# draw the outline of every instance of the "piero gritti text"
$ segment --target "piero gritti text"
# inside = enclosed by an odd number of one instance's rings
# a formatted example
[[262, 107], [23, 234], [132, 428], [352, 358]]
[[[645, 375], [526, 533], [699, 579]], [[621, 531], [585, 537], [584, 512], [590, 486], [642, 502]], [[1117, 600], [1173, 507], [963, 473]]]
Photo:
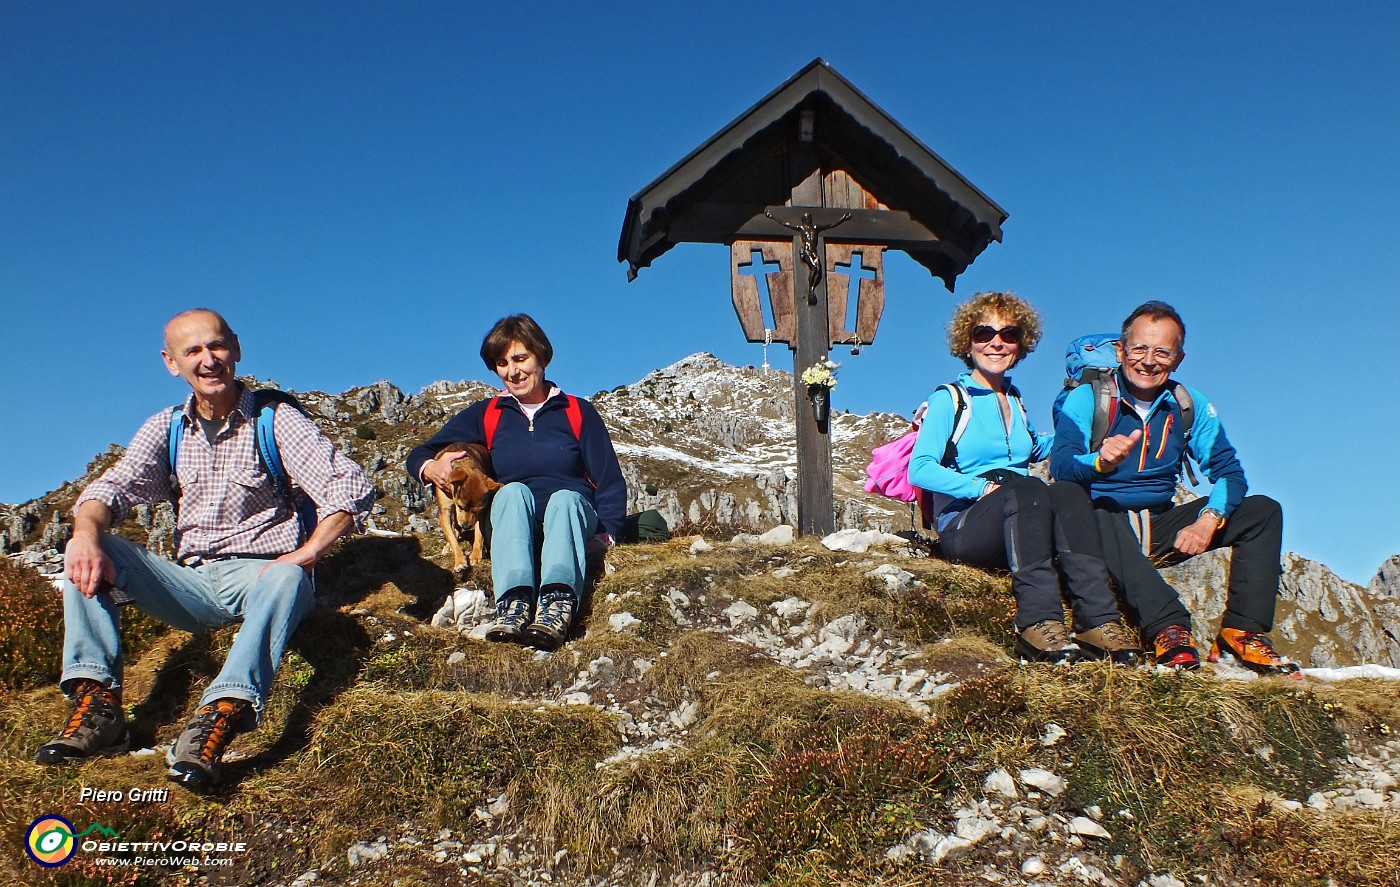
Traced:
[[90, 787], [81, 787], [79, 794], [79, 802], [135, 803], [140, 804], [163, 803], [169, 800], [169, 790], [162, 788], [151, 788], [107, 789], [97, 789]]

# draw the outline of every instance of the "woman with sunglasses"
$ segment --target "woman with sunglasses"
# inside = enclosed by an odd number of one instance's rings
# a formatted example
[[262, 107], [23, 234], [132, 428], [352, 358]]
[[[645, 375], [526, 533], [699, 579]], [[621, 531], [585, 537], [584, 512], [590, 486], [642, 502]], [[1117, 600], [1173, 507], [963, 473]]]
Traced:
[[[1143, 651], [1125, 630], [1103, 558], [1091, 505], [1082, 488], [1074, 484], [1048, 484], [1028, 475], [1028, 464], [1048, 458], [1054, 434], [1036, 434], [1007, 372], [1035, 348], [1041, 333], [1039, 314], [1025, 301], [1010, 293], [984, 292], [958, 307], [948, 330], [949, 351], [964, 362], [969, 370], [933, 393], [911, 457], [909, 483], [933, 493], [933, 514], [942, 554], [951, 560], [977, 566], [1010, 569], [1016, 604], [1017, 652], [1024, 660], [1055, 663], [1105, 657], [1120, 664], [1139, 664]], [[1075, 632], [1073, 639], [1065, 628], [1061, 578], [1070, 596]], [[964, 429], [954, 441], [956, 426]]]

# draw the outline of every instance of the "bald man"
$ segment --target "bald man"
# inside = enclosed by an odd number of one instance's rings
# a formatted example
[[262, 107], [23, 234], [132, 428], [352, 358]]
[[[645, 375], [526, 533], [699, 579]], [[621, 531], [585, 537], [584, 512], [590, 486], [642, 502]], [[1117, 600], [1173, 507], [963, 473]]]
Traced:
[[[37, 752], [37, 763], [54, 764], [125, 752], [130, 744], [122, 707], [122, 661], [119, 630], [120, 608], [128, 603], [176, 628], [198, 633], [234, 622], [242, 623], [220, 673], [203, 693], [198, 711], [168, 754], [170, 780], [193, 790], [204, 790], [218, 782], [223, 753], [234, 736], [257, 727], [286, 641], [313, 604], [312, 567], [336, 538], [363, 527], [375, 494], [361, 469], [333, 446], [299, 410], [279, 404], [273, 414], [273, 434], [289, 480], [315, 503], [318, 521], [309, 536], [302, 528], [292, 502], [280, 492], [257, 454], [254, 393], [235, 378], [241, 354], [237, 337], [221, 315], [203, 308], [176, 314], [165, 326], [162, 356], [167, 370], [187, 383], [192, 392], [176, 415], [166, 409], [145, 421], [121, 459], [85, 490], [74, 506], [74, 532], [65, 552], [65, 639], [60, 686], [75, 708], [59, 735]], [[170, 562], [108, 531], [138, 505], [164, 502], [176, 504], [176, 562]], [[184, 426], [173, 479], [170, 464], [171, 421]]]

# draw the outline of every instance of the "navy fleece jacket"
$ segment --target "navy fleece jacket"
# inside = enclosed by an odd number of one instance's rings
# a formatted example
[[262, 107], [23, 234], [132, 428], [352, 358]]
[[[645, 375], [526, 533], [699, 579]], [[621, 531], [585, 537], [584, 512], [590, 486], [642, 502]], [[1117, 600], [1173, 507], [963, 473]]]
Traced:
[[[552, 393], [530, 422], [511, 396], [500, 396], [501, 414], [490, 449], [496, 477], [502, 483], [520, 482], [526, 484], [535, 496], [537, 513], [542, 517], [550, 495], [563, 489], [579, 493], [594, 506], [603, 530], [617, 540], [621, 539], [625, 519], [626, 487], [608, 431], [596, 409], [585, 399], [577, 398], [583, 419], [579, 437], [575, 438], [566, 414], [566, 396], [547, 380], [545, 384]], [[485, 443], [484, 418], [492, 398], [473, 404], [455, 416], [431, 439], [415, 448], [407, 458], [406, 470], [413, 479], [421, 479], [421, 467], [449, 442]]]

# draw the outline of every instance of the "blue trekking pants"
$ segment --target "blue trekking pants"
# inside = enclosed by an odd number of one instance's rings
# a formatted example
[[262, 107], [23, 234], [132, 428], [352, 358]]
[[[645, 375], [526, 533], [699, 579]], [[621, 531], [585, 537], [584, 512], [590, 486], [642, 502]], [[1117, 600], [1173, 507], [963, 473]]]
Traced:
[[[288, 638], [313, 605], [314, 589], [309, 575], [295, 565], [254, 558], [228, 558], [186, 567], [171, 562], [120, 536], [103, 534], [100, 544], [117, 570], [114, 585], [133, 598], [132, 605], [174, 628], [198, 634], [234, 622], [242, 622], [221, 671], [201, 696], [201, 706], [224, 697], [249, 701], [260, 718]], [[67, 693], [75, 680], [88, 678], [119, 689], [124, 675], [119, 633], [120, 607], [102, 595], [87, 599], [67, 578], [63, 582], [65, 633], [61, 686]]]
[[545, 586], [562, 586], [572, 591], [576, 604], [580, 604], [586, 573], [586, 541], [597, 532], [598, 520], [594, 507], [581, 495], [572, 491], [556, 491], [549, 499], [543, 515], [537, 515], [534, 493], [524, 483], [508, 483], [496, 491], [491, 510], [491, 557], [493, 585], [498, 602], [508, 593], [533, 602]]

